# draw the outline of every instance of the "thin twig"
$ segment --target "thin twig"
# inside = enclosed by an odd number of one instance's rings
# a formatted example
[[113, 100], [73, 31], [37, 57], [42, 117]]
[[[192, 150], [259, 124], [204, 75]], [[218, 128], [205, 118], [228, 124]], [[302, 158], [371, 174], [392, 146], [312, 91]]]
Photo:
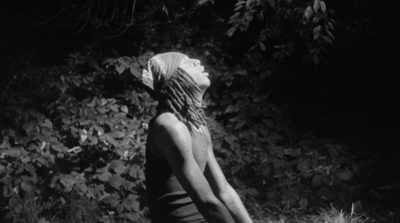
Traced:
[[63, 8], [62, 10], [60, 10], [53, 16], [48, 19], [41, 22], [36, 23], [39, 25], [43, 25], [49, 22], [54, 19], [63, 12]]
[[56, 26], [52, 28], [55, 29], [56, 29], [66, 22], [72, 15], [72, 12], [71, 12], [64, 18], [64, 21], [63, 19], [60, 23], [56, 24]]
[[106, 14], [108, 7], [109, 9], [110, 1], [106, 0], [105, 0], [105, 2], [103, 8], [103, 14]]
[[122, 14], [123, 14], [123, 18], [122, 19], [119, 27], [118, 30], [121, 30], [124, 24], [124, 23], [127, 13], [129, 1], [126, 1], [126, 6], [125, 4], [124, 10]]
[[120, 7], [120, 1], [117, 1], [116, 4], [116, 10], [117, 14], [116, 12], [116, 18], [114, 19], [118, 20], [119, 16], [118, 10]]
[[111, 16], [108, 20], [108, 21], [112, 21], [112, 20], [114, 17], [116, 9], [116, 5], [114, 1], [114, 3], [113, 12]]
[[114, 38], [122, 35], [134, 24], [134, 19], [136, 4], [136, 0], [134, 0], [131, 11], [132, 11], [131, 14], [131, 19], [128, 25], [126, 25], [125, 29], [121, 32], [113, 36], [110, 36], [110, 38]]
[[94, 16], [95, 18], [99, 16], [98, 15], [100, 11], [101, 2], [103, 1], [99, 0], [98, 1], [97, 8], [95, 13]]
[[81, 28], [77, 33], [80, 33], [87, 25], [90, 19], [91, 15], [92, 8], [94, 4], [95, 0], [92, 0], [91, 3], [90, 5], [89, 3], [89, 6], [87, 14], [87, 18], [84, 24]]
[[161, 8], [163, 7], [163, 3], [161, 2], [160, 4], [154, 7], [152, 11], [148, 12], [147, 15], [143, 16], [142, 17], [141, 19], [140, 17], [135, 20], [138, 21], [142, 21], [149, 18], [157, 11]]
[[86, 14], [87, 13], [83, 13], [86, 11], [87, 4], [85, 4], [81, 9], [80, 15], [81, 15], [77, 22], [70, 27], [77, 27], [81, 22], [84, 18]]

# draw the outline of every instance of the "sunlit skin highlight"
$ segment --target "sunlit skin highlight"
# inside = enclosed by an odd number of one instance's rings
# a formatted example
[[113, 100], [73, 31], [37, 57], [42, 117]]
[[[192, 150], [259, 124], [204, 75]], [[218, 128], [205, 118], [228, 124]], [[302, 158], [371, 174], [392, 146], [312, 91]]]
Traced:
[[[180, 60], [179, 65], [170, 78], [161, 89], [157, 114], [149, 128], [147, 144], [147, 153], [151, 153], [150, 157], [155, 156], [167, 163], [170, 169], [165, 181], [157, 174], [166, 172], [165, 168], [161, 169], [159, 160], [150, 163], [148, 167], [152, 172], [147, 175], [152, 183], [147, 188], [156, 188], [163, 184], [167, 188], [175, 188], [175, 178], [182, 189], [168, 191], [172, 193], [184, 190], [193, 202], [195, 206], [207, 222], [252, 223], [251, 219], [238, 195], [228, 182], [225, 177], [215, 157], [212, 146], [211, 137], [205, 119], [202, 102], [203, 96], [206, 90], [211, 84], [207, 73], [199, 60], [185, 56]], [[162, 199], [163, 195], [153, 200], [157, 205], [158, 199]], [[159, 222], [156, 216], [153, 222]], [[154, 196], [158, 193], [149, 191]], [[157, 214], [158, 209], [154, 210]]]

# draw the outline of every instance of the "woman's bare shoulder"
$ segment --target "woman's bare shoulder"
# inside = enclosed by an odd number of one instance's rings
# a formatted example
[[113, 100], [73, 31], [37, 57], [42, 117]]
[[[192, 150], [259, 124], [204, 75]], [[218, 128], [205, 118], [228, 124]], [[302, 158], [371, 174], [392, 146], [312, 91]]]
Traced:
[[168, 112], [165, 112], [156, 117], [154, 120], [152, 128], [155, 133], [164, 134], [166, 134], [172, 136], [184, 135], [188, 134], [190, 135], [189, 131], [187, 127], [183, 122], [179, 121], [177, 117], [172, 113]]
[[181, 153], [184, 151], [190, 151], [187, 149], [191, 149], [192, 141], [191, 135], [188, 129], [185, 124], [178, 120], [176, 116], [171, 113], [164, 113], [155, 118], [152, 128], [149, 134], [152, 136], [148, 138], [154, 142], [151, 143], [155, 143], [156, 147], [169, 152], [176, 152]]

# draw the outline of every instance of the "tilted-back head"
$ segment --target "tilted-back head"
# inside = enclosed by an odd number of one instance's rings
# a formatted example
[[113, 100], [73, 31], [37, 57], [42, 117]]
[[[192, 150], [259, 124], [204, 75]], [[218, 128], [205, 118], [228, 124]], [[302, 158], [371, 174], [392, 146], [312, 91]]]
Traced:
[[155, 99], [158, 99], [160, 92], [162, 88], [171, 77], [175, 73], [179, 66], [181, 61], [187, 55], [177, 52], [169, 52], [165, 53], [157, 54], [148, 61], [147, 66], [143, 71], [141, 80], [143, 84], [147, 86], [150, 90]]

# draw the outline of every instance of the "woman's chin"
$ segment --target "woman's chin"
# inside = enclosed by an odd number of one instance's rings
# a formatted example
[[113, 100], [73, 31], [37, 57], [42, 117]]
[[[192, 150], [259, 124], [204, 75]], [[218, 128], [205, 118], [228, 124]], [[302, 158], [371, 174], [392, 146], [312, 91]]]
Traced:
[[199, 84], [199, 88], [204, 91], [209, 87], [210, 87], [211, 81], [209, 80], [205, 80], [203, 83]]

